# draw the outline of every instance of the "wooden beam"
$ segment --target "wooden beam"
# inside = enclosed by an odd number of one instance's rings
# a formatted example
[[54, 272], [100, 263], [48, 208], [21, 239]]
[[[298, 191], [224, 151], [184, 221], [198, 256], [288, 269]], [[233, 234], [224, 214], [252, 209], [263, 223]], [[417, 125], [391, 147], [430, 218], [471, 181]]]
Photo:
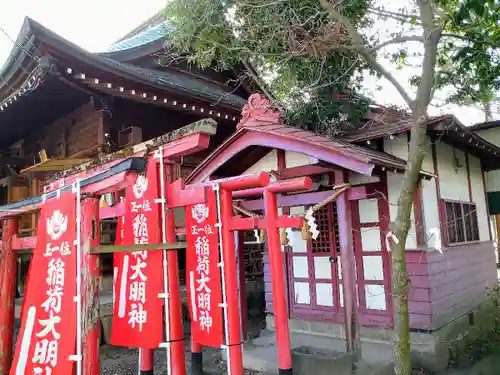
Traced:
[[339, 168], [328, 167], [318, 164], [314, 164], [310, 165], [306, 165], [290, 168], [286, 168], [282, 171], [278, 173], [281, 179], [288, 179], [305, 176], [310, 176], [325, 173], [330, 173], [334, 171]]
[[[278, 207], [285, 207], [316, 204], [330, 197], [334, 192], [333, 190], [324, 191], [289, 195], [277, 195]], [[348, 189], [347, 194], [348, 200], [357, 200], [365, 198], [368, 194], [365, 186], [358, 186]], [[264, 209], [264, 199], [257, 199], [259, 200], [243, 201], [241, 202], [241, 206], [246, 209], [251, 211]]]
[[146, 251], [155, 250], [175, 250], [187, 248], [187, 242], [175, 242], [173, 243], [149, 244], [121, 245], [101, 245], [90, 248], [90, 254], [103, 254], [121, 252], [134, 252], [148, 250]]
[[217, 126], [216, 121], [209, 119], [203, 119], [163, 135], [159, 137], [134, 146], [130, 149], [125, 149], [109, 155], [107, 155], [98, 160], [93, 160], [57, 174], [48, 186], [46, 192], [57, 189], [60, 182], [66, 185], [74, 182], [76, 178], [83, 179], [99, 174], [122, 161], [127, 157], [133, 156], [142, 157], [151, 148], [164, 146], [164, 158], [181, 157], [191, 153], [196, 152], [208, 147], [209, 137], [216, 132]]

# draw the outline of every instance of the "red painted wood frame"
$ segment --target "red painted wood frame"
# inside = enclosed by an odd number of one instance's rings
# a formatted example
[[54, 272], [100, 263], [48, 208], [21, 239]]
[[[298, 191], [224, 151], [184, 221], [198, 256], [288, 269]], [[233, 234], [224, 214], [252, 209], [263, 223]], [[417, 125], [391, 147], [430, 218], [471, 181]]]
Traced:
[[[357, 283], [357, 287], [359, 302], [359, 320], [363, 325], [374, 326], [391, 326], [393, 321], [391, 287], [390, 256], [390, 252], [387, 251], [385, 243], [385, 236], [387, 232], [384, 221], [389, 221], [384, 218], [389, 216], [388, 202], [379, 195], [371, 197], [371, 199], [377, 199], [379, 221], [370, 223], [360, 223], [359, 201], [351, 201], [353, 229], [354, 244], [356, 263]], [[386, 310], [369, 309], [367, 305], [365, 285], [380, 285], [384, 287]], [[371, 256], [379, 256], [382, 258], [383, 274], [383, 280], [368, 280], [364, 278], [364, 270], [363, 257], [369, 257]], [[364, 251], [362, 244], [361, 233], [364, 228], [380, 228], [381, 251]]]
[[94, 197], [88, 197], [81, 201], [81, 207], [82, 215], [81, 219], [82, 247], [82, 289], [80, 292], [82, 297], [83, 335], [82, 347], [83, 349], [83, 375], [92, 375], [99, 374], [100, 370], [99, 352], [100, 336], [100, 321], [96, 318], [94, 314], [98, 313], [98, 307], [93, 304], [99, 300], [99, 285], [98, 281], [100, 277], [99, 255], [95, 254], [89, 254], [89, 248], [100, 244], [99, 206], [99, 199]]
[[[380, 183], [371, 183], [364, 186], [366, 195], [352, 196], [351, 204], [354, 248], [356, 260], [357, 286], [359, 302], [359, 322], [365, 326], [392, 327], [393, 323], [391, 270], [391, 257], [385, 246], [385, 235], [389, 229], [389, 204], [385, 198], [387, 194], [386, 176], [382, 174]], [[290, 311], [293, 318], [326, 321], [340, 324], [344, 323], [344, 310], [340, 304], [339, 286], [342, 285], [342, 279], [338, 277], [339, 273], [337, 263], [332, 264], [332, 280], [334, 292], [334, 307], [324, 309], [313, 304], [315, 296], [314, 285], [318, 282], [326, 282], [326, 279], [315, 279], [314, 268], [314, 256], [321, 256], [321, 252], [314, 254], [312, 250], [311, 239], [307, 245], [307, 253], [293, 253], [288, 246], [287, 251], [289, 257], [288, 266]], [[386, 310], [375, 310], [367, 308], [364, 288], [366, 284], [383, 285], [386, 298]], [[378, 255], [382, 256], [384, 281], [364, 280], [363, 256]], [[379, 227], [381, 234], [381, 252], [363, 252], [361, 241], [361, 227]], [[378, 199], [378, 212], [379, 222], [360, 224], [358, 199]], [[311, 303], [307, 305], [294, 304], [294, 282], [306, 282], [310, 284]], [[294, 256], [308, 256], [308, 278], [294, 278], [293, 273], [293, 260]], [[331, 245], [332, 255], [337, 256], [335, 245]], [[334, 232], [334, 228], [330, 227], [329, 232]], [[334, 234], [330, 237], [335, 240]], [[337, 225], [332, 220], [332, 225]]]
[[[337, 224], [335, 220], [333, 203], [332, 202], [315, 215], [316, 221], [319, 225], [320, 235], [326, 237], [315, 240], [309, 239], [306, 242], [306, 252], [294, 252], [290, 246], [286, 246], [286, 250], [288, 254], [289, 299], [290, 311], [290, 315], [295, 318], [303, 318], [312, 316], [316, 316], [322, 320], [328, 320], [335, 321], [340, 310], [338, 267], [337, 259], [339, 254], [336, 244], [335, 228]], [[333, 306], [322, 306], [317, 303], [317, 284], [330, 283], [332, 286], [332, 296]], [[331, 271], [331, 279], [316, 278], [315, 259], [320, 257], [327, 258], [330, 263]], [[310, 299], [309, 304], [300, 304], [296, 302], [295, 295], [295, 283], [307, 283], [309, 286], [309, 293]], [[308, 265], [307, 272], [309, 277], [298, 277], [294, 276], [294, 258], [305, 257]], [[325, 252], [315, 252], [315, 241], [323, 241], [323, 246], [329, 249]], [[306, 210], [310, 207], [305, 207]]]

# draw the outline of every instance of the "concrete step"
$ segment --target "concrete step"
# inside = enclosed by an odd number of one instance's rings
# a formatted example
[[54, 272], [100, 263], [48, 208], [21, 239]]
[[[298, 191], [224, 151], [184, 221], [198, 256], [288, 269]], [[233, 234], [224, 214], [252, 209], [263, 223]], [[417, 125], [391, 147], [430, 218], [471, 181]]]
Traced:
[[[245, 344], [243, 354], [243, 363], [245, 368], [271, 374], [277, 374], [278, 363], [277, 362], [277, 351], [274, 332], [264, 330], [259, 337], [253, 340], [249, 343]], [[392, 358], [392, 346], [387, 344], [362, 342], [362, 353], [363, 359], [368, 365], [366, 375], [388, 375], [383, 372]], [[291, 333], [291, 344], [292, 350], [300, 347], [304, 347], [337, 353], [345, 353], [346, 347], [344, 341], [325, 336]], [[358, 375], [365, 375], [363, 372]], [[337, 355], [332, 355], [333, 359]]]

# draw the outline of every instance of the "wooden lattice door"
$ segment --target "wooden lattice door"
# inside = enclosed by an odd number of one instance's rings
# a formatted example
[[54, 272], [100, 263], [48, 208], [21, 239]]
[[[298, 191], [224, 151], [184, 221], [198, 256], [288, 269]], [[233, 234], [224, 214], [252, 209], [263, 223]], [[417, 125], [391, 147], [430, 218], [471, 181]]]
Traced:
[[[315, 314], [320, 315], [324, 318], [338, 314], [340, 306], [339, 291], [338, 264], [339, 248], [338, 244], [337, 215], [335, 202], [314, 213], [320, 234], [316, 240], [303, 240], [300, 231], [294, 232], [293, 245], [289, 251], [290, 301], [292, 315], [308, 315]], [[295, 212], [304, 212], [304, 207], [294, 207]]]

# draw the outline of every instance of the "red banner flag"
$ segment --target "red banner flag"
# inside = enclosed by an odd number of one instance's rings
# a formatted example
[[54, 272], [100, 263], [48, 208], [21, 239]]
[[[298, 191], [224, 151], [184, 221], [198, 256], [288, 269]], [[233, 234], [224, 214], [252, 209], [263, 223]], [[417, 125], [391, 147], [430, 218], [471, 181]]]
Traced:
[[217, 224], [217, 212], [215, 191], [209, 190], [207, 203], [200, 203], [186, 207], [186, 233], [187, 239], [186, 268], [187, 291], [191, 321], [192, 340], [202, 345], [220, 348], [222, 344], [223, 332], [223, 325], [222, 310], [220, 306], [222, 297], [221, 292], [221, 284], [219, 262], [219, 240]]
[[[162, 251], [143, 251], [129, 253], [115, 253], [115, 267], [118, 267], [116, 278], [115, 301], [113, 309], [113, 321], [111, 335], [111, 341], [112, 345], [145, 348], [157, 348], [162, 341], [162, 300], [158, 295], [163, 292], [162, 265]], [[160, 214], [157, 200], [159, 196], [157, 162], [152, 156], [149, 160], [146, 176], [139, 176], [135, 185], [126, 190], [122, 245], [131, 244], [143, 244], [154, 243], [160, 243]]]
[[73, 299], [77, 295], [76, 286], [76, 247], [74, 243], [76, 236], [76, 199], [73, 193], [70, 191], [61, 193], [60, 197], [49, 200], [42, 206], [37, 233], [38, 241], [30, 266], [30, 284], [23, 310], [21, 331], [17, 341], [15, 357], [10, 373], [18, 375], [25, 374], [36, 374], [67, 375], [72, 373], [75, 363], [68, 358], [75, 353], [76, 331], [76, 304]]

